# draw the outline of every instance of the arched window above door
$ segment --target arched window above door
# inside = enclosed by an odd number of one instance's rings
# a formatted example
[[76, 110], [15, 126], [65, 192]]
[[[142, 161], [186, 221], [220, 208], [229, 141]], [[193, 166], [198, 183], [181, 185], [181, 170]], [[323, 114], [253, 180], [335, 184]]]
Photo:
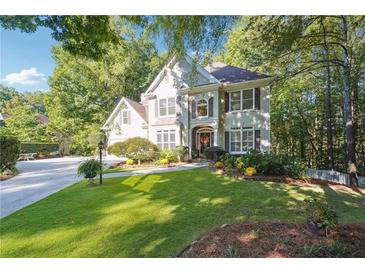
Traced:
[[206, 100], [204, 99], [202, 99], [198, 101], [197, 106], [197, 111], [198, 117], [207, 117], [208, 115], [208, 105]]

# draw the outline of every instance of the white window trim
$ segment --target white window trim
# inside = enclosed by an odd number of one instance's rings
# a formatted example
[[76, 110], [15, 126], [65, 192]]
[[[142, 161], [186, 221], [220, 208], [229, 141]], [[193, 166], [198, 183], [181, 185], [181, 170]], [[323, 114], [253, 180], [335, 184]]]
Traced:
[[[176, 102], [176, 98], [174, 97], [164, 97], [166, 98], [161, 98], [157, 99], [158, 101], [158, 111], [159, 117], [175, 117], [176, 115], [177, 106]], [[168, 103], [168, 99], [172, 99], [170, 98], [174, 98], [174, 102], [175, 112], [174, 114], [168, 114], [168, 110], [169, 106]], [[161, 114], [160, 110], [161, 112], [160, 101], [162, 100], [166, 100], [166, 115], [161, 115]]]
[[[121, 125], [125, 125], [129, 124], [129, 117], [130, 113], [129, 110], [122, 110], [121, 115]], [[127, 121], [128, 122], [124, 123], [124, 113], [128, 114], [127, 115]]]
[[[162, 149], [172, 149], [176, 147], [177, 145], [176, 140], [177, 142], [176, 130], [174, 129], [166, 130], [166, 129], [164, 130], [160, 130], [156, 131], [156, 144]], [[163, 135], [167, 133], [168, 135], [167, 142], [164, 141], [164, 137]], [[174, 135], [175, 137], [175, 141], [173, 142], [171, 142], [171, 136]], [[157, 137], [160, 133], [161, 135], [161, 142], [158, 142], [158, 137]], [[164, 147], [165, 144], [167, 144], [167, 148]], [[174, 145], [174, 146], [172, 145], [173, 143]]]
[[[229, 132], [229, 150], [230, 154], [246, 154], [249, 152], [247, 151], [243, 151], [242, 148], [243, 141], [242, 140], [243, 132], [246, 131], [251, 131], [252, 133], [252, 150], [255, 150], [255, 127], [247, 128], [240, 127], [239, 129], [230, 129]], [[231, 142], [231, 132], [240, 132], [240, 151], [232, 151]]]
[[[252, 88], [252, 96], [253, 100], [252, 108], [250, 109], [243, 109], [243, 91], [246, 91], [251, 89], [245, 89], [230, 91], [229, 94], [229, 112], [235, 113], [236, 112], [247, 112], [255, 110], [255, 88]], [[231, 107], [231, 94], [234, 92], [238, 92], [236, 91], [240, 91], [240, 109], [238, 110], [232, 110]]]

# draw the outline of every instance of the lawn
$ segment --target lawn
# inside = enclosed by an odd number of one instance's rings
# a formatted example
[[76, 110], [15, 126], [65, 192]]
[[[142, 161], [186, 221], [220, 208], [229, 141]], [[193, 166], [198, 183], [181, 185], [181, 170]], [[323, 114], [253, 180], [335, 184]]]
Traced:
[[143, 167], [139, 168], [138, 167], [132, 168], [134, 167], [126, 168], [117, 167], [113, 168], [105, 169], [103, 171], [103, 174], [114, 173], [119, 173], [121, 172], [132, 171], [145, 169], [149, 169], [148, 167], [144, 168]]
[[78, 183], [9, 216], [1, 220], [0, 257], [174, 257], [188, 244], [213, 227], [228, 223], [249, 220], [303, 220], [300, 202], [306, 197], [323, 197], [337, 210], [341, 222], [356, 221], [365, 221], [365, 196], [353, 191], [335, 190], [335, 188], [316, 185], [302, 186], [265, 182], [241, 181], [223, 177], [218, 177], [204, 168], [192, 170], [158, 174], [106, 179], [104, 186], [87, 187], [86, 182]]

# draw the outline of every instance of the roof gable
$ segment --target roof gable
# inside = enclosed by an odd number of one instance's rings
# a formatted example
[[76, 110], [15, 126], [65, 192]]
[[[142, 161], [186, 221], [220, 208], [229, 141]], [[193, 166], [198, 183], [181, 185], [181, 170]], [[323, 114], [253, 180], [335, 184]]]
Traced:
[[143, 121], [147, 122], [147, 120], [145, 108], [143, 105], [137, 102], [132, 100], [125, 97], [122, 97], [113, 111], [109, 116], [108, 118], [102, 127], [103, 129], [106, 128], [109, 123], [113, 120], [120, 110], [124, 102], [130, 109], [131, 109], [135, 111], [143, 120]]

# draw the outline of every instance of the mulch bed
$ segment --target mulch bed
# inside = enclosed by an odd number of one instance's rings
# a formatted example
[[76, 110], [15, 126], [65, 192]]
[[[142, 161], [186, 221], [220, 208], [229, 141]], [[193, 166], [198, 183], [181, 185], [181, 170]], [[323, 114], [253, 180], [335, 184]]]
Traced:
[[17, 175], [18, 174], [7, 174], [5, 175], [0, 175], [0, 181], [4, 181], [13, 177]]
[[275, 221], [273, 222], [248, 222], [223, 226], [214, 229], [198, 240], [194, 242], [182, 251], [179, 257], [202, 258], [232, 257], [253, 258], [276, 257], [282, 258], [321, 257], [365, 257], [365, 223], [352, 223], [340, 224], [336, 231], [327, 236], [320, 236], [311, 232], [308, 225], [303, 222], [283, 222]]
[[353, 187], [346, 185], [333, 182], [326, 180], [317, 179], [309, 178], [293, 178], [286, 176], [277, 176], [255, 175], [251, 176], [247, 175], [240, 175], [236, 173], [229, 175], [225, 174], [223, 170], [219, 170], [212, 168], [208, 168], [212, 171], [215, 171], [218, 175], [234, 177], [234, 178], [242, 180], [261, 181], [267, 181], [279, 183], [283, 183], [302, 186], [304, 185], [313, 184], [327, 186], [331, 185], [336, 188], [337, 187], [342, 188], [342, 187], [346, 188], [350, 188], [357, 192], [365, 194], [365, 189], [358, 187]]

